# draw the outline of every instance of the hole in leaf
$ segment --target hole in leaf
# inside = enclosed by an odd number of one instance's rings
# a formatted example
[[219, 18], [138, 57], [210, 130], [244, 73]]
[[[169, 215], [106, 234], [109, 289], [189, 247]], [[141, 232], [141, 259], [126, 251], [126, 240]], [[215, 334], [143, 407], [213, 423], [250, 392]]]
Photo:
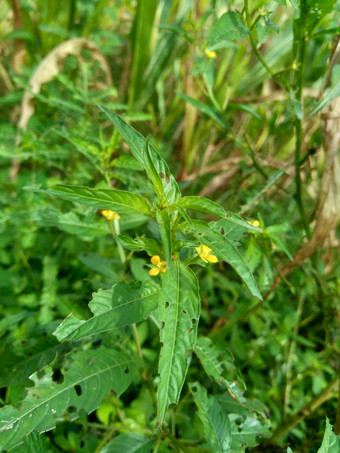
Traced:
[[192, 318], [191, 321], [193, 325], [195, 325], [197, 321], [195, 318]]
[[203, 233], [202, 232], [198, 232], [198, 234], [200, 237]]
[[7, 388], [6, 387], [2, 387], [0, 390], [0, 399], [1, 397], [4, 401], [6, 397]]
[[169, 175], [166, 174], [165, 177], [165, 182], [168, 184], [170, 181]]
[[74, 406], [69, 406], [67, 410], [68, 413], [71, 414], [75, 412], [76, 412], [76, 407]]
[[82, 389], [80, 385], [78, 383], [77, 386], [76, 384], [74, 388], [75, 390], [77, 395], [80, 396], [82, 393]]
[[81, 439], [80, 446], [81, 448], [85, 446], [85, 442], [82, 440]]
[[182, 309], [182, 313], [185, 314], [187, 314], [187, 311], [184, 309]]
[[218, 362], [222, 362], [224, 359], [223, 354], [219, 354], [216, 358], [216, 359]]
[[225, 229], [222, 227], [221, 226], [220, 233], [223, 235], [225, 235]]
[[125, 368], [124, 372], [125, 374], [129, 374], [129, 372], [130, 372], [128, 367], [126, 368]]
[[162, 180], [164, 178], [164, 174], [161, 172], [160, 171], [159, 175]]
[[99, 340], [95, 340], [93, 343], [93, 347], [95, 348], [100, 346], [102, 342], [102, 339], [97, 339]]
[[187, 332], [190, 334], [193, 330], [193, 328], [190, 328], [190, 330], [189, 328]]
[[196, 385], [192, 385], [192, 387], [191, 388], [194, 393], [198, 392], [196, 391], [198, 390]]
[[56, 369], [58, 370], [55, 370], [52, 376], [52, 380], [57, 383], [59, 384], [63, 383], [64, 379], [64, 377], [60, 369]]
[[169, 306], [169, 302], [167, 300], [165, 303], [165, 308], [166, 310]]
[[229, 216], [228, 212], [225, 216], [225, 218], [228, 218]]

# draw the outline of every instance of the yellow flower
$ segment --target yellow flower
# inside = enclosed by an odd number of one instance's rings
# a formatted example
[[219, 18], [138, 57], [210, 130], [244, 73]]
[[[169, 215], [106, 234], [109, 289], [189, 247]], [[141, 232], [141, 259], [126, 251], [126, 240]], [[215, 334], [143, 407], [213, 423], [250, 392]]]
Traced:
[[210, 263], [214, 263], [218, 262], [218, 258], [214, 255], [210, 254], [211, 250], [212, 249], [203, 244], [199, 245], [201, 246], [195, 248], [198, 254], [203, 261], [207, 263], [210, 262]]
[[152, 262], [153, 266], [149, 271], [149, 275], [154, 276], [158, 275], [161, 271], [161, 273], [165, 273], [166, 271], [166, 261], [162, 261], [159, 255], [153, 255], [151, 259], [151, 264]]
[[116, 211], [110, 210], [105, 209], [101, 211], [101, 214], [108, 220], [120, 219], [120, 215], [115, 212]]
[[213, 59], [217, 58], [217, 55], [215, 51], [212, 51], [208, 49], [205, 49], [205, 53], [207, 57]]
[[260, 224], [259, 220], [256, 220], [252, 221], [248, 221], [246, 222], [252, 225], [255, 227], [258, 227], [256, 228], [260, 227]]

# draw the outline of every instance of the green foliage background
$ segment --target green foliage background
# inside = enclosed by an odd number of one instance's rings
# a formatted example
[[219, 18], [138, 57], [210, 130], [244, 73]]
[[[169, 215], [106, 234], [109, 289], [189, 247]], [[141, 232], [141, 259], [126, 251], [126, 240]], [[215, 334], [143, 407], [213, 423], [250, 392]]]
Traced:
[[[306, 0], [244, 1], [67, 0], [17, 0], [0, 2], [0, 207], [0, 357], [0, 451], [23, 452], [231, 452], [340, 452], [339, 353], [339, 240], [340, 184], [337, 135], [340, 86], [339, 2]], [[163, 276], [152, 277], [148, 274], [154, 254], [168, 262]], [[203, 263], [195, 249], [202, 243], [210, 247], [218, 264]], [[103, 208], [117, 211], [121, 218], [110, 222], [100, 215]]]

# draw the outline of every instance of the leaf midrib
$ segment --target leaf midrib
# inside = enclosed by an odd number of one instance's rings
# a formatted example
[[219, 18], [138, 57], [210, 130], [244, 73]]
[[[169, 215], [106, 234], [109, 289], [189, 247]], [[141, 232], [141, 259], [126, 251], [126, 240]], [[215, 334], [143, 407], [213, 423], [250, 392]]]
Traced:
[[[80, 325], [70, 332], [67, 336], [61, 338], [64, 339], [68, 337], [68, 336], [78, 330], [79, 330], [88, 323], [93, 321], [93, 319], [97, 319], [109, 313], [113, 312], [119, 308], [123, 307], [135, 302], [140, 301], [149, 297], [155, 296], [159, 290], [151, 294], [136, 298], [123, 303], [112, 308], [97, 315], [95, 315], [92, 311], [93, 315], [90, 319], [89, 319], [80, 324]], [[111, 329], [106, 329], [108, 330], [97, 331], [96, 333], [104, 332]], [[94, 335], [92, 334], [88, 334], [87, 336]], [[113, 329], [114, 327], [111, 328]]]
[[[145, 204], [145, 209], [139, 209], [132, 206], [128, 204], [126, 204], [116, 201], [104, 199], [101, 199], [100, 196], [98, 198], [98, 192], [93, 192], [97, 195], [97, 200], [104, 203], [110, 203], [121, 206], [127, 207], [134, 210], [138, 212], [142, 212], [150, 214], [150, 212], [147, 201], [142, 197], [136, 194], [132, 194], [128, 192], [122, 191], [120, 192], [122, 192], [133, 198], [136, 198], [144, 204]], [[49, 193], [53, 195], [53, 193], [58, 192], [56, 193], [79, 197], [93, 201], [96, 198], [93, 196], [87, 196], [83, 194], [80, 195], [76, 193], [63, 191], [62, 190], [54, 189], [50, 189]], [[80, 187], [78, 188], [89, 190], [94, 190], [96, 189], [85, 188], [87, 187]], [[77, 202], [76, 199], [75, 202]]]
[[[129, 360], [117, 363], [104, 369], [99, 371], [99, 372], [88, 375], [83, 379], [73, 382], [72, 384], [58, 392], [49, 398], [45, 399], [21, 416], [17, 418], [12, 422], [8, 424], [14, 426], [14, 424], [18, 422], [26, 416], [47, 402], [48, 402], [66, 391], [69, 391], [73, 387], [78, 384], [85, 382], [95, 376], [99, 376], [101, 374], [117, 367], [123, 366], [131, 363], [135, 363], [135, 360]], [[7, 429], [12, 429], [10, 428], [5, 428], [9, 425], [5, 425], [2, 427], [0, 427], [0, 434]], [[34, 389], [34, 387], [31, 388]]]

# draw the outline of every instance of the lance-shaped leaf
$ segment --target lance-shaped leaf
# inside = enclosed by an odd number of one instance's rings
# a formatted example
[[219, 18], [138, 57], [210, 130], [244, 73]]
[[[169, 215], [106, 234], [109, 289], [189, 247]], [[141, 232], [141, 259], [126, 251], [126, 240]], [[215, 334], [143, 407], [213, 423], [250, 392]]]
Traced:
[[136, 282], [119, 282], [109, 290], [100, 289], [96, 294], [95, 292], [89, 306], [94, 316], [86, 321], [78, 319], [72, 314], [63, 321], [54, 332], [59, 341], [66, 340], [78, 340], [86, 336], [93, 335], [116, 328], [139, 322], [146, 318], [150, 312], [157, 308], [160, 290], [160, 288], [155, 284]]
[[129, 192], [115, 189], [95, 189], [79, 186], [58, 185], [58, 186], [43, 192], [66, 200], [83, 204], [100, 209], [110, 209], [116, 211], [120, 214], [124, 214], [137, 213], [149, 216], [154, 216], [150, 205], [147, 200], [140, 196]]
[[122, 235], [115, 236], [122, 246], [129, 250], [140, 251], [146, 251], [149, 256], [161, 255], [162, 251], [160, 246], [156, 240], [149, 238], [140, 237], [133, 239], [128, 236]]
[[332, 430], [332, 426], [330, 423], [328, 418], [326, 416], [326, 427], [323, 439], [322, 444], [317, 453], [332, 453], [339, 452], [340, 450], [340, 436], [335, 434]]
[[133, 432], [125, 434], [119, 435], [110, 441], [99, 453], [115, 453], [119, 452], [130, 453], [150, 453], [155, 440], [145, 435]]
[[186, 196], [177, 201], [174, 205], [170, 206], [170, 210], [173, 211], [179, 207], [185, 209], [189, 209], [196, 210], [209, 213], [217, 216], [227, 220], [227, 221], [243, 227], [254, 231], [261, 232], [259, 228], [254, 227], [254, 226], [235, 214], [229, 211], [227, 211], [221, 206], [217, 203], [211, 200], [204, 197], [196, 196]]
[[183, 93], [177, 90], [175, 90], [176, 95], [177, 94], [187, 102], [194, 106], [196, 109], [208, 116], [212, 119], [218, 124], [225, 130], [228, 128], [222, 117], [220, 112], [214, 107], [206, 104]]
[[227, 414], [213, 396], [208, 396], [206, 390], [197, 382], [189, 384], [189, 387], [194, 399], [195, 403], [198, 408], [198, 416], [202, 422], [207, 440], [211, 447], [214, 453], [227, 453], [230, 451], [231, 441], [231, 429], [229, 419]]
[[0, 409], [0, 444], [3, 449], [9, 449], [21, 443], [23, 438], [34, 430], [41, 432], [50, 430], [55, 427], [57, 419], [68, 413], [71, 420], [76, 419], [82, 409], [90, 413], [100, 406], [102, 400], [112, 388], [119, 396], [127, 389], [134, 377], [136, 362], [131, 356], [123, 354], [115, 350], [108, 350], [102, 347], [97, 349], [73, 354], [73, 361], [67, 370], [63, 372], [65, 380], [61, 383], [52, 381], [52, 372], [50, 368], [46, 370], [46, 374], [40, 378], [36, 375], [31, 376], [36, 385], [27, 389], [27, 396], [19, 409], [11, 406], [6, 406]]
[[201, 362], [206, 373], [216, 382], [227, 389], [232, 396], [240, 402], [244, 402], [245, 400], [243, 393], [246, 389], [243, 379], [233, 363], [233, 357], [229, 351], [214, 344], [211, 339], [204, 337], [198, 337], [195, 348], [195, 352]]
[[185, 379], [188, 367], [188, 357], [189, 351], [193, 349], [195, 345], [197, 336], [197, 329], [200, 311], [200, 301], [198, 283], [195, 274], [184, 264], [176, 260], [174, 260], [170, 269], [166, 271], [162, 279], [163, 293], [159, 303], [160, 320], [163, 324], [160, 334], [160, 340], [162, 345], [159, 362], [159, 370], [160, 378], [158, 386], [158, 423], [162, 424], [166, 410], [169, 404], [174, 403], [177, 405]]
[[198, 240], [212, 249], [213, 254], [230, 264], [242, 279], [252, 294], [262, 300], [262, 297], [257, 286], [257, 284], [251, 272], [246, 263], [232, 242], [231, 242], [224, 236], [212, 230], [208, 224], [202, 221], [194, 221], [192, 226], [184, 225], [184, 231], [191, 231]]
[[[146, 140], [141, 134], [115, 114], [103, 106], [99, 106], [101, 109], [108, 117], [130, 148], [132, 153], [142, 167], [146, 172], [155, 189], [159, 184], [159, 177], [163, 186], [165, 201], [169, 204], [175, 203], [181, 196], [178, 185], [173, 175], [171, 174], [167, 164], [154, 147], [149, 142], [147, 148], [145, 145]], [[158, 176], [155, 176], [154, 170], [156, 170]]]

